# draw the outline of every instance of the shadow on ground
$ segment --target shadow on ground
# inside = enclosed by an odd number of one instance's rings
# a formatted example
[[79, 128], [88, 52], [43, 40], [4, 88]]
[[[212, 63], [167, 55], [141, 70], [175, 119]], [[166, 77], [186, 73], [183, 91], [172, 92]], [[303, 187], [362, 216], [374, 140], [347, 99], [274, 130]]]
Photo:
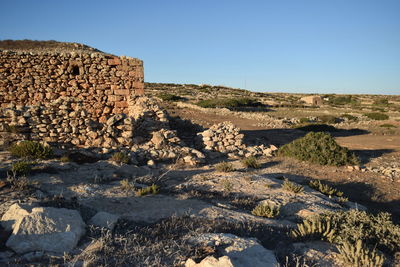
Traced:
[[386, 154], [394, 152], [396, 150], [390, 149], [379, 149], [375, 150], [350, 150], [353, 152], [359, 157], [360, 161], [361, 164], [365, 164], [371, 161], [372, 159], [380, 157]]
[[[294, 140], [302, 137], [312, 130], [288, 129], [281, 128], [279, 129], [255, 130], [246, 130], [241, 132], [245, 135], [244, 142], [247, 146], [248, 145], [275, 144], [280, 146], [291, 142]], [[359, 129], [337, 129], [332, 126], [332, 131], [326, 131], [335, 137], [343, 137], [360, 135], [364, 135], [370, 132], [365, 130]]]

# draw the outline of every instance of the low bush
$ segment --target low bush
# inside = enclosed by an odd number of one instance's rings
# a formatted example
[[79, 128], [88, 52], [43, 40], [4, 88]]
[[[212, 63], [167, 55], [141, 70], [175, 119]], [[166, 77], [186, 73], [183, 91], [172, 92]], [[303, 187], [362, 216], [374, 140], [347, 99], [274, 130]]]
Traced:
[[59, 158], [61, 159], [58, 159], [62, 162], [71, 162], [71, 160], [69, 156], [67, 155], [65, 155]]
[[309, 118], [305, 117], [303, 117], [299, 119], [299, 123], [301, 124], [310, 123], [311, 122]]
[[376, 99], [373, 101], [373, 105], [380, 106], [388, 106], [389, 104], [389, 100], [386, 98], [378, 98], [380, 99]]
[[226, 162], [222, 162], [216, 165], [216, 170], [220, 172], [231, 172], [235, 170], [232, 163]]
[[302, 240], [311, 239], [325, 240], [331, 242], [335, 241], [336, 235], [336, 231], [329, 218], [325, 219], [320, 217], [318, 217], [308, 220], [303, 220], [302, 224], [297, 224], [297, 229], [291, 230], [290, 235], [294, 238]]
[[203, 100], [196, 103], [196, 105], [197, 105], [204, 108], [224, 108], [233, 109], [243, 107], [258, 107], [263, 105], [259, 102], [253, 99], [249, 98], [231, 98], [229, 99], [215, 99]]
[[125, 180], [121, 180], [120, 183], [121, 189], [124, 191], [128, 191], [126, 192], [133, 191], [135, 189], [134, 185], [127, 179], [123, 179]]
[[357, 99], [352, 97], [353, 96], [331, 96], [329, 99], [329, 103], [335, 105], [342, 105], [351, 104], [353, 105], [358, 103]]
[[325, 219], [329, 219], [335, 227], [337, 235], [336, 240], [337, 243], [348, 243], [355, 244], [359, 239], [365, 244], [371, 247], [376, 247], [382, 251], [391, 252], [395, 252], [398, 250], [400, 242], [400, 226], [393, 224], [389, 213], [380, 213], [376, 215], [370, 214], [366, 212], [353, 209], [349, 211], [330, 212], [321, 216]]
[[380, 126], [380, 127], [385, 128], [396, 128], [398, 127], [392, 124], [383, 124], [381, 125]]
[[385, 114], [376, 112], [371, 112], [373, 113], [367, 113], [363, 115], [369, 118], [369, 119], [376, 120], [385, 120], [389, 119], [389, 116]]
[[283, 189], [287, 191], [292, 192], [296, 194], [298, 193], [302, 193], [304, 191], [304, 187], [295, 183], [290, 181], [286, 178], [283, 183], [282, 186]]
[[152, 186], [149, 186], [139, 189], [135, 192], [136, 196], [144, 196], [150, 194], [158, 194], [160, 189], [160, 187], [154, 184], [150, 185]]
[[358, 118], [352, 115], [345, 113], [346, 114], [342, 114], [341, 117], [344, 118], [345, 118], [350, 121], [357, 121], [358, 119]]
[[32, 163], [28, 161], [19, 161], [17, 162], [16, 162], [12, 165], [11, 170], [15, 175], [20, 176], [24, 176], [28, 175], [32, 168]]
[[255, 157], [251, 156], [251, 157], [246, 158], [242, 160], [242, 164], [247, 168], [250, 168], [257, 169], [261, 168], [261, 165]]
[[255, 207], [252, 211], [251, 213], [256, 216], [264, 217], [269, 218], [273, 218], [279, 215], [280, 211], [280, 207], [281, 206], [269, 203], [267, 204], [260, 204]]
[[315, 181], [310, 181], [309, 186], [314, 189], [328, 196], [334, 196], [341, 197], [343, 196], [343, 192], [339, 191], [336, 189], [326, 184], [321, 183], [321, 181], [319, 180], [313, 180]]
[[358, 158], [346, 148], [339, 146], [330, 134], [321, 132], [311, 132], [301, 138], [297, 139], [292, 142], [281, 147], [278, 151], [278, 155], [283, 156], [292, 157], [300, 160], [323, 165], [331, 165], [335, 166], [350, 165], [355, 165], [359, 163]]
[[129, 155], [127, 153], [121, 152], [117, 152], [115, 153], [111, 156], [110, 160], [115, 162], [116, 163], [120, 164], [125, 163], [123, 164], [128, 164], [130, 159], [129, 160]]
[[296, 126], [296, 129], [307, 132], [335, 132], [338, 130], [333, 126], [325, 124], [317, 124], [311, 123], [313, 124], [310, 124], [302, 126]]
[[164, 101], [178, 101], [184, 99], [184, 98], [173, 94], [167, 93], [163, 93], [157, 96], [159, 97], [159, 98]]
[[339, 251], [338, 258], [341, 261], [347, 266], [358, 267], [379, 267], [383, 265], [385, 259], [383, 255], [381, 255], [374, 249], [370, 250], [362, 244], [362, 240], [357, 240], [356, 244], [350, 243], [344, 243], [336, 247]]
[[34, 183], [28, 179], [25, 175], [19, 176], [15, 175], [17, 174], [15, 173], [11, 174], [12, 175], [8, 174], [7, 176], [7, 180], [10, 185], [11, 185], [12, 189], [20, 191], [30, 190], [35, 183]]
[[22, 141], [17, 144], [13, 144], [9, 149], [12, 155], [18, 157], [22, 158], [39, 159], [47, 159], [51, 157], [53, 152], [51, 147], [47, 146], [45, 146], [42, 144], [37, 142], [31, 141]]
[[339, 119], [332, 115], [321, 115], [323, 116], [318, 116], [318, 118], [322, 123], [326, 123], [331, 124], [336, 123], [338, 120]]

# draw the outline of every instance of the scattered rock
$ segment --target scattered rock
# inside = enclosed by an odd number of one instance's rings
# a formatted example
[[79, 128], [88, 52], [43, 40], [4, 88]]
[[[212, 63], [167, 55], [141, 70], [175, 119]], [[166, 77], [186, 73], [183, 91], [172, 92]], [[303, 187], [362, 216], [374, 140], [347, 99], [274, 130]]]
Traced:
[[79, 240], [85, 233], [85, 225], [78, 211], [61, 208], [43, 207], [33, 207], [30, 212], [22, 208], [18, 211], [14, 206], [14, 214], [26, 214], [19, 217], [13, 225], [13, 232], [6, 244], [9, 247], [19, 254], [30, 252], [38, 251], [60, 253], [68, 252], [76, 246]]

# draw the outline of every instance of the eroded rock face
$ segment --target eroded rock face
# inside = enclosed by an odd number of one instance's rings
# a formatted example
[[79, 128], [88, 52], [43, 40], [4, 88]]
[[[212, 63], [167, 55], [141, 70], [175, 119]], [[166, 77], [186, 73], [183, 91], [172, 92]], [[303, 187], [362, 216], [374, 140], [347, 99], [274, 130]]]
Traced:
[[[80, 238], [84, 235], [86, 226], [81, 217], [78, 211], [61, 208], [43, 207], [33, 207], [29, 213], [29, 207], [17, 207], [14, 204], [6, 214], [8, 217], [3, 216], [4, 219], [11, 218], [16, 220], [12, 225], [13, 230], [12, 234], [5, 245], [20, 254], [30, 252], [38, 251], [58, 253], [70, 252], [77, 244]], [[16, 216], [8, 216], [12, 214]]]
[[193, 260], [189, 259], [185, 264], [186, 267], [224, 266], [244, 267], [251, 266], [255, 267], [276, 266], [278, 263], [273, 252], [266, 249], [258, 243], [256, 239], [252, 238], [241, 238], [231, 234], [204, 234], [191, 240], [193, 243], [216, 247], [219, 253], [224, 256], [217, 258], [211, 256], [204, 259], [197, 265]]

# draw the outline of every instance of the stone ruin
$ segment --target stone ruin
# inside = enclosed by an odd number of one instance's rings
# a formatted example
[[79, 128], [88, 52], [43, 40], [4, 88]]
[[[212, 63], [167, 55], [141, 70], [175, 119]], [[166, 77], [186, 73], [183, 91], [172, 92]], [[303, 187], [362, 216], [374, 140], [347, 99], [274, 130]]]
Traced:
[[139, 161], [153, 165], [155, 161], [182, 161], [187, 164], [194, 165], [204, 162], [207, 154], [212, 158], [225, 154], [232, 158], [254, 155], [270, 155], [272, 150], [263, 146], [248, 147], [242, 143], [243, 136], [239, 129], [228, 123], [217, 124], [199, 135], [196, 148], [187, 146], [170, 127], [168, 116], [155, 100], [142, 96], [144, 92], [143, 62], [137, 59], [126, 57], [118, 57], [96, 52], [87, 53], [31, 52], [0, 51], [0, 126], [0, 146], [6, 146], [13, 142], [21, 140], [32, 140], [64, 145], [71, 145], [78, 148], [97, 148], [109, 151], [122, 149], [136, 153]]
[[11, 103], [18, 105], [41, 105], [53, 102], [62, 97], [67, 97], [78, 100], [87, 112], [86, 117], [103, 122], [112, 114], [127, 113], [129, 96], [144, 95], [144, 83], [143, 62], [138, 59], [127, 57], [118, 57], [97, 52], [89, 53], [68, 52], [64, 53], [52, 52], [21, 52], [0, 50], [0, 106], [4, 108]]

